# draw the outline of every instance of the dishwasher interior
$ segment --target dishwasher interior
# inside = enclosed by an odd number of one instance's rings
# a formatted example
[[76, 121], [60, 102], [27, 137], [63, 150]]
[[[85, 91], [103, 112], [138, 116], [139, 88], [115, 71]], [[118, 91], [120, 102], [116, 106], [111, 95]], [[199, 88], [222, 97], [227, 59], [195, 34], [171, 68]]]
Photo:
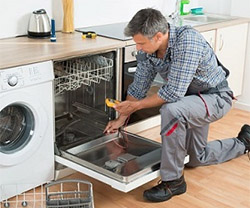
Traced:
[[115, 78], [114, 51], [100, 55], [96, 55], [76, 58], [60, 61], [54, 63], [55, 81], [54, 85], [55, 87], [55, 112], [56, 134], [56, 142], [59, 147], [67, 148], [72, 145], [81, 144], [101, 136], [106, 124], [110, 120], [115, 118], [115, 114], [114, 110], [107, 107], [104, 101], [106, 97], [115, 97]]
[[159, 169], [161, 150], [161, 144], [122, 130], [116, 133], [107, 135], [103, 134], [105, 127], [109, 120], [115, 119], [116, 113], [113, 108], [106, 107], [105, 98], [116, 98], [117, 75], [116, 70], [116, 51], [112, 51], [101, 54], [74, 58], [54, 62], [55, 80], [54, 84], [55, 90], [55, 107], [56, 145], [57, 149], [56, 154], [59, 156], [104, 175], [117, 181], [124, 183], [128, 183], [135, 180], [143, 175]]

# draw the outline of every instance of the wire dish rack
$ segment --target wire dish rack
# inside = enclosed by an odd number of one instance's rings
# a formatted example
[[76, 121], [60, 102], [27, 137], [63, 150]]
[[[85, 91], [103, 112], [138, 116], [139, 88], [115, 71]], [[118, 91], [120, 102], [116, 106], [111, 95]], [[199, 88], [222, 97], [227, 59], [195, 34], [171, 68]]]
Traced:
[[[93, 190], [92, 185], [91, 183], [87, 181], [70, 179], [68, 180], [64, 180], [48, 183], [50, 184], [45, 185], [46, 203], [46, 207], [49, 208], [94, 208], [93, 195]], [[60, 187], [60, 191], [56, 191], [54, 190], [58, 190], [58, 186]]]
[[0, 204], [0, 208], [25, 208], [23, 207], [30, 208], [94, 208], [93, 190], [92, 185], [90, 182], [83, 180], [70, 179], [66, 179], [48, 183], [49, 184], [39, 186], [28, 191], [20, 194], [9, 199], [3, 200]]
[[93, 56], [78, 58], [68, 60], [59, 62], [55, 62], [54, 66], [55, 74], [55, 95], [59, 95], [66, 91], [72, 91], [78, 88], [82, 85], [86, 85], [90, 86], [92, 82], [98, 84], [102, 81], [100, 80], [109, 81], [112, 79], [113, 73], [113, 59], [108, 58], [100, 55], [93, 55]]

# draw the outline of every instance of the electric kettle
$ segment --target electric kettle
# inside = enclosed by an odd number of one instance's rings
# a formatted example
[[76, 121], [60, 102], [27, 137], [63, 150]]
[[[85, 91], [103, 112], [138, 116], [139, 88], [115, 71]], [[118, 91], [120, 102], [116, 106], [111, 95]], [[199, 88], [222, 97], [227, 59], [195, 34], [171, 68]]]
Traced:
[[50, 37], [51, 27], [49, 18], [45, 10], [46, 9], [41, 9], [33, 11], [30, 17], [28, 27], [28, 37], [33, 38], [45, 38]]

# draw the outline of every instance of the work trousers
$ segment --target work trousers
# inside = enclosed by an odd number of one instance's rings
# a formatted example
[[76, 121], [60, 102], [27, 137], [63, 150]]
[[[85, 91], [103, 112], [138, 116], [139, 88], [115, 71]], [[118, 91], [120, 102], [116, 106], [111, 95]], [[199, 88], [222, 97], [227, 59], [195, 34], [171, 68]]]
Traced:
[[[161, 127], [162, 147], [162, 151], [160, 172], [162, 181], [168, 181], [177, 179], [181, 177], [183, 173], [185, 155], [189, 155], [189, 162], [185, 165], [191, 167], [221, 163], [232, 159], [244, 154], [245, 148], [244, 144], [236, 138], [233, 138], [218, 140], [207, 142], [208, 131], [210, 123], [216, 121], [221, 118], [230, 110], [232, 98], [227, 92], [222, 92], [219, 94], [207, 94], [186, 96], [173, 103], [167, 103], [162, 106], [160, 110], [161, 116]], [[224, 131], [227, 129], [217, 129], [220, 131]]]

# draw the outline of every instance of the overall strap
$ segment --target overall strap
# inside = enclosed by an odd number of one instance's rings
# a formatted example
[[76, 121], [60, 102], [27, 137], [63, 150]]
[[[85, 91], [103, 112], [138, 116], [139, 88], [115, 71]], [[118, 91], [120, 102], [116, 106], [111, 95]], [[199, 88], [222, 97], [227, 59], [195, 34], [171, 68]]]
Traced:
[[[215, 55], [216, 59], [219, 67], [220, 66], [221, 66], [223, 70], [224, 70], [226, 74], [226, 78], [229, 76], [230, 72], [219, 60], [216, 54]], [[206, 41], [208, 45], [209, 45], [212, 50], [213, 50], [213, 49], [210, 44]]]
[[223, 71], [224, 70], [226, 74], [226, 78], [229, 76], [230, 72], [219, 60], [216, 54], [215, 54], [217, 61], [218, 65], [222, 67]]

